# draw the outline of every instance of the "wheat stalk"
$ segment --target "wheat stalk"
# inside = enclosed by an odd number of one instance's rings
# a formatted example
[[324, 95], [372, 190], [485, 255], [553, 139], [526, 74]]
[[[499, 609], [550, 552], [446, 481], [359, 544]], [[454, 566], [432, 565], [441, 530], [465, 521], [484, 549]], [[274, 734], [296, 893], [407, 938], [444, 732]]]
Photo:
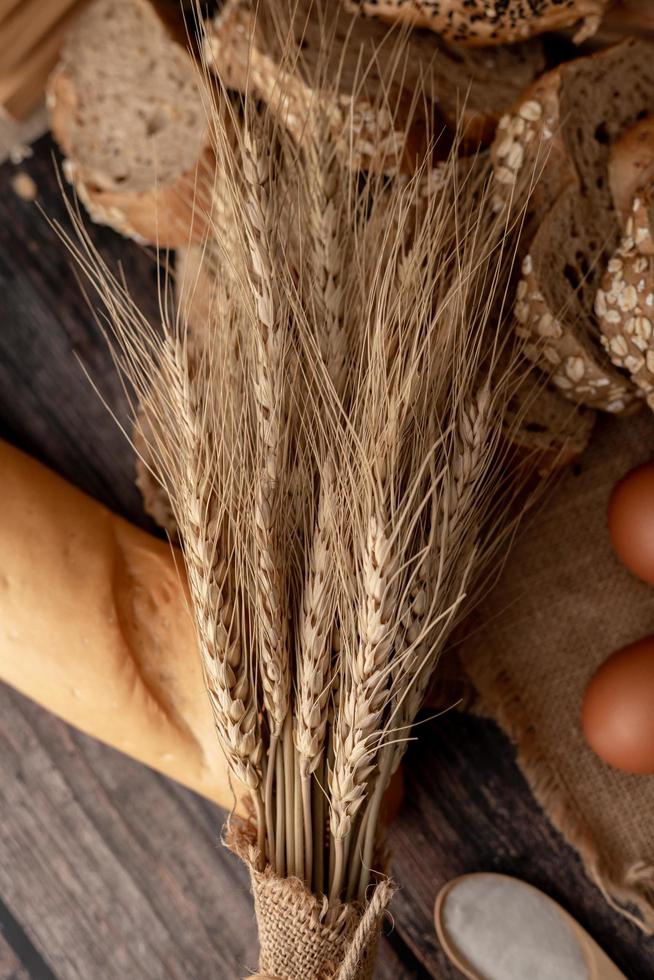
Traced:
[[[424, 693], [452, 628], [468, 606], [486, 563], [504, 546], [513, 525], [515, 488], [508, 476], [501, 434], [503, 408], [510, 395], [518, 358], [503, 338], [502, 303], [512, 258], [503, 245], [508, 231], [487, 205], [488, 164], [460, 166], [455, 149], [433, 180], [428, 155], [408, 179], [366, 174], [347, 173], [343, 151], [354, 132], [334, 133], [335, 117], [324, 110], [338, 95], [338, 79], [330, 77], [312, 61], [319, 96], [290, 127], [301, 143], [284, 129], [284, 90], [275, 92], [272, 110], [244, 98], [238, 110], [218, 84], [207, 102], [216, 168], [208, 240], [201, 250], [200, 268], [212, 277], [203, 331], [192, 329], [193, 304], [182, 303], [175, 318], [162, 291], [161, 334], [148, 325], [85, 238], [76, 256], [104, 302], [117, 347], [117, 362], [146, 414], [151, 462], [170, 498], [182, 542], [202, 661], [218, 737], [232, 770], [252, 794], [260, 857], [278, 876], [295, 875], [333, 904], [366, 895], [376, 852], [382, 796], [406, 748]], [[301, 31], [292, 31], [292, 45], [282, 58], [286, 81], [301, 63]], [[403, 96], [381, 86], [378, 109], [396, 114]], [[328, 42], [348, 44], [334, 32]], [[277, 21], [288, 26], [288, 10]]]

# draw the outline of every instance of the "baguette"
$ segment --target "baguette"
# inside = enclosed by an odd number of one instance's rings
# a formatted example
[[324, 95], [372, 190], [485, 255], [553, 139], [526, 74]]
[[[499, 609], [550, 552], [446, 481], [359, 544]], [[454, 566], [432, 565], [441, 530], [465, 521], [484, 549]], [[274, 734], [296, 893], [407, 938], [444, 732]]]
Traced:
[[[298, 141], [302, 139], [310, 109], [319, 101], [332, 126], [332, 135], [346, 160], [355, 168], [410, 172], [419, 160], [429, 134], [437, 133], [444, 123], [456, 130], [463, 106], [463, 133], [471, 142], [489, 142], [500, 116], [544, 67], [544, 54], [539, 43], [482, 52], [451, 47], [427, 32], [411, 32], [398, 59], [393, 34], [379, 22], [349, 15], [336, 0], [320, 3], [305, 0], [293, 5], [291, 24], [297, 43], [297, 52], [283, 51], [280, 39], [287, 35], [286, 25], [280, 26], [266, 4], [258, 5], [256, 18], [247, 0], [228, 0], [207, 30], [207, 59], [229, 88], [252, 91], [283, 115], [283, 120]], [[422, 101], [409, 113], [413, 98], [420, 84], [430, 96], [426, 105]], [[322, 73], [326, 83], [316, 93], [309, 83]], [[371, 64], [364, 78], [359, 77], [358, 64]], [[353, 145], [347, 137], [351, 119], [355, 129]], [[399, 106], [395, 113], [388, 106]]]
[[185, 587], [179, 573], [181, 556], [174, 557], [170, 547], [126, 522], [8, 444], [0, 441], [3, 505], [0, 517], [0, 679], [78, 728], [230, 809], [234, 800], [225, 759], [220, 751], [204, 684]]
[[49, 82], [47, 99], [50, 113], [52, 132], [66, 158], [62, 168], [94, 220], [138, 241], [172, 248], [201, 238], [205, 232], [212, 164], [203, 101], [199, 93], [197, 71], [188, 52], [171, 38], [148, 0], [96, 0], [76, 21], [65, 42], [59, 63]]
[[593, 35], [598, 28], [609, 0], [569, 0], [565, 4], [558, 0], [541, 0], [537, 3], [520, 0], [413, 0], [409, 4], [403, 0], [345, 0], [349, 10], [359, 10], [387, 21], [403, 23], [437, 32], [449, 41], [468, 46], [486, 46], [521, 41], [535, 35], [576, 25], [575, 42], [580, 43]]

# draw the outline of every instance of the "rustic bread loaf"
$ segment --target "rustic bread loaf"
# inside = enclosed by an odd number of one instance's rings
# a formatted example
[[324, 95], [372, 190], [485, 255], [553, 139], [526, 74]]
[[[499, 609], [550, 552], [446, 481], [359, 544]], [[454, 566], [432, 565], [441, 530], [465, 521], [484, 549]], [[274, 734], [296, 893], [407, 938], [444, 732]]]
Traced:
[[537, 181], [527, 216], [525, 274], [521, 280], [515, 308], [521, 334], [533, 341], [528, 349], [535, 362], [548, 373], [567, 398], [613, 412], [632, 411], [639, 402], [629, 376], [613, 369], [602, 350], [600, 332], [592, 307], [603, 269], [620, 240], [620, 225], [614, 207], [609, 173], [611, 144], [654, 104], [654, 46], [631, 39], [604, 51], [560, 66], [531, 87], [515, 110], [500, 122], [492, 150], [499, 206], [523, 200], [523, 191], [531, 180]]
[[205, 688], [185, 586], [180, 577], [181, 561], [166, 544], [128, 524], [7, 443], [0, 441], [3, 502], [0, 524], [0, 678], [74, 726], [231, 809], [234, 800], [225, 759], [220, 751]]
[[[228, 0], [208, 29], [208, 58], [227, 86], [251, 91], [277, 108], [283, 104], [284, 120], [296, 138], [301, 140], [309, 110], [319, 100], [332, 125], [333, 136], [355, 167], [411, 170], [424, 144], [426, 133], [438, 133], [444, 121], [454, 129], [462, 108], [465, 133], [470, 140], [485, 142], [491, 138], [498, 118], [545, 66], [542, 49], [538, 42], [484, 52], [455, 48], [426, 32], [411, 32], [399, 57], [395, 34], [376, 21], [348, 15], [337, 0], [321, 3], [299, 0], [289, 17], [298, 47], [292, 56], [284, 52], [280, 39], [287, 36], [287, 27], [279, 23], [281, 4], [275, 20], [265, 2], [257, 7], [256, 22], [253, 7], [244, 0]], [[408, 111], [422, 78], [429, 100]], [[350, 146], [344, 124], [352, 120], [355, 130], [354, 146]], [[317, 76], [326, 81], [317, 93], [312, 87]], [[371, 66], [361, 78], [360, 63]]]
[[172, 40], [148, 0], [96, 0], [79, 16], [64, 45], [61, 59], [50, 80], [48, 92], [52, 131], [66, 158], [63, 170], [94, 219], [138, 240], [173, 247], [201, 237], [205, 226], [204, 214], [206, 203], [203, 178], [210, 165], [204, 108], [199, 93], [197, 71], [190, 56], [181, 45]]
[[450, 41], [469, 46], [483, 46], [520, 41], [538, 34], [573, 26], [577, 27], [574, 39], [578, 43], [590, 37], [597, 29], [609, 0], [542, 0], [526, 3], [522, 0], [412, 0], [408, 3], [404, 0], [345, 0], [349, 10], [359, 10], [392, 22], [399, 22], [435, 31]]

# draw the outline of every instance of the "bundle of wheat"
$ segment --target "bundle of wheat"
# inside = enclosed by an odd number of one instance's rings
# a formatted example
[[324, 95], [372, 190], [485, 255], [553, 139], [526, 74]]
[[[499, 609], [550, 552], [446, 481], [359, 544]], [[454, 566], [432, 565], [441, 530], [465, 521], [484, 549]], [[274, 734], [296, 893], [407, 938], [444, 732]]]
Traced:
[[[219, 86], [207, 107], [216, 165], [216, 203], [201, 270], [212, 287], [201, 299], [211, 329], [190, 332], [184, 302], [174, 312], [166, 279], [162, 284], [161, 325], [151, 326], [131, 302], [126, 286], [112, 276], [78, 222], [79, 241], [69, 243], [102, 299], [118, 366], [138, 396], [149, 463], [169, 498], [185, 557], [205, 675], [219, 740], [235, 775], [251, 791], [252, 825], [232, 833], [231, 844], [250, 864], [262, 944], [261, 973], [288, 978], [369, 976], [380, 918], [392, 890], [387, 881], [380, 817], [382, 797], [401, 759], [440, 653], [471, 598], [505, 551], [524, 497], [527, 468], [514, 466], [505, 409], [524, 380], [519, 343], [504, 326], [504, 298], [512, 263], [513, 234], [490, 204], [488, 166], [482, 161], [462, 171], [453, 155], [434, 175], [423, 161], [412, 178], [357, 175], [344, 165], [319, 104], [309, 108], [301, 147], [293, 141], [279, 116], [244, 97], [236, 108]], [[195, 281], [186, 281], [180, 292], [192, 298]]]

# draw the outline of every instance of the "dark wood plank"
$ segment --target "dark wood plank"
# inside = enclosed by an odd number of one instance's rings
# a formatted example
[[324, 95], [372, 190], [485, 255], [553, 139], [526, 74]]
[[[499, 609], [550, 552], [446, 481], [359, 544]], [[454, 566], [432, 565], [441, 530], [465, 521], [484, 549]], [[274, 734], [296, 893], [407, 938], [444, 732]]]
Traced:
[[654, 980], [654, 939], [646, 939], [637, 928], [610, 908], [597, 888], [586, 877], [579, 858], [547, 820], [517, 768], [513, 751], [505, 735], [489, 720], [453, 712], [423, 725], [419, 740], [408, 753], [406, 771], [406, 801], [393, 828], [394, 873], [401, 886], [392, 908], [397, 928], [419, 961], [435, 976], [454, 980], [459, 974], [449, 966], [437, 942], [432, 922], [434, 898], [441, 886], [452, 877], [474, 871], [492, 871], [518, 876], [544, 890], [579, 920], [630, 979]]
[[[31, 973], [20, 965], [30, 948], [58, 980], [240, 977], [256, 964], [256, 934], [244, 871], [219, 843], [221, 815], [211, 804], [68, 727], [6, 688], [0, 692], [0, 806], [0, 895], [15, 942], [0, 942], [0, 980], [22, 980]], [[476, 869], [494, 869], [521, 876], [544, 888], [576, 915], [632, 979], [654, 979], [654, 946], [609, 908], [583, 873], [577, 858], [551, 827], [528, 791], [506, 739], [490, 721], [452, 714], [425, 725], [407, 760], [407, 801], [393, 831], [394, 873], [400, 887], [381, 947], [377, 974], [382, 980], [455, 976], [438, 948], [431, 921], [433, 902], [440, 884], [453, 875]], [[15, 196], [8, 181], [14, 170], [8, 163], [0, 171], [0, 432], [97, 498], [143, 526], [149, 526], [133, 484], [133, 456], [120, 432], [95, 395], [76, 358], [80, 359], [120, 420], [126, 421], [125, 402], [100, 333], [82, 297], [62, 247], [34, 205]], [[93, 232], [109, 260], [120, 260], [140, 305], [155, 317], [156, 268], [151, 256], [103, 228]], [[24, 166], [37, 183], [42, 203], [50, 217], [65, 217], [54, 175], [51, 142], [44, 138]]]

